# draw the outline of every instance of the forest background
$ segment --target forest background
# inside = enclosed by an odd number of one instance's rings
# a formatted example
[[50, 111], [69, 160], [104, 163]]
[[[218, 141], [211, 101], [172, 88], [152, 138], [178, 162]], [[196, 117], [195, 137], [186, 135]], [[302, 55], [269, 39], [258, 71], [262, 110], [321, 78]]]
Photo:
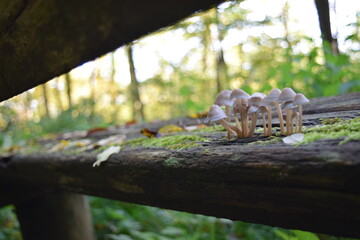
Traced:
[[[159, 32], [154, 33], [79, 67], [42, 85], [34, 88], [0, 104], [0, 146], [5, 151], [13, 146], [21, 147], [33, 139], [56, 133], [126, 124], [133, 121], [139, 122], [173, 118], [205, 111], [211, 106], [218, 92], [225, 89], [241, 88], [249, 93], [258, 91], [266, 93], [274, 88], [292, 87], [296, 92], [304, 93], [308, 98], [341, 94], [360, 90], [360, 5], [354, 1], [330, 1], [330, 5], [324, 7], [330, 14], [331, 23], [330, 36], [319, 25], [316, 1], [274, 0], [246, 0], [227, 2], [208, 11], [199, 13]], [[309, 233], [288, 230], [157, 209], [96, 198], [90, 198], [96, 233], [99, 239], [307, 239], [325, 239], [325, 237]], [[21, 239], [13, 207], [9, 206], [0, 210], [0, 239]], [[305, 18], [310, 18], [305, 28], [300, 24]], [[310, 26], [313, 32], [307, 32]], [[299, 10], [299, 1], [302, 6]]]

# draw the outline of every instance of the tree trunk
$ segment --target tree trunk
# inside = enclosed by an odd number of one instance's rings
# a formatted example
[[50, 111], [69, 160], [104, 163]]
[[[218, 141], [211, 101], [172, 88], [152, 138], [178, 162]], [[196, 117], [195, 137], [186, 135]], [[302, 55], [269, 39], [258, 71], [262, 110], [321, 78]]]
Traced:
[[116, 68], [115, 62], [115, 58], [114, 51], [111, 55], [111, 72], [110, 87], [109, 91], [110, 93], [111, 101], [111, 105], [113, 109], [112, 118], [112, 122], [115, 123], [117, 122], [118, 109], [116, 99], [117, 99], [118, 87], [115, 80]]
[[59, 192], [57, 193], [51, 193], [16, 205], [16, 209], [18, 220], [19, 220], [22, 234], [24, 240], [50, 240], [82, 240], [84, 239], [91, 240], [95, 239], [92, 226], [91, 216], [89, 210], [89, 205], [85, 196], [72, 193]]
[[61, 94], [59, 88], [59, 78], [57, 78], [55, 79], [56, 85], [56, 86], [54, 90], [54, 94], [56, 98], [57, 106], [58, 109], [61, 113], [63, 110], [63, 103], [61, 98]]
[[216, 64], [216, 80], [217, 92], [216, 94], [228, 87], [227, 78], [227, 66], [225, 61], [224, 56], [223, 50], [221, 46], [224, 36], [223, 29], [222, 31], [221, 21], [219, 17], [218, 10], [219, 9], [215, 8], [215, 20], [217, 28], [218, 33], [218, 37], [217, 41], [219, 42], [219, 49], [217, 53]]
[[68, 102], [68, 108], [72, 108], [73, 105], [72, 96], [71, 78], [69, 73], [65, 74], [65, 76], [66, 90]]
[[131, 79], [130, 89], [131, 97], [131, 103], [133, 118], [134, 120], [143, 121], [144, 121], [143, 105], [140, 98], [139, 89], [139, 85], [136, 76], [132, 50], [132, 44], [130, 44], [126, 46], [127, 57], [128, 57], [129, 68]]
[[50, 114], [49, 105], [48, 93], [46, 83], [45, 83], [41, 85], [43, 96], [44, 106], [45, 112], [45, 116], [48, 118], [50, 118]]
[[203, 15], [202, 18], [204, 29], [202, 32], [201, 41], [203, 46], [202, 63], [202, 70], [205, 75], [207, 71], [209, 46], [211, 41], [211, 33], [210, 26], [211, 20], [209, 14], [210, 13], [207, 13]]
[[292, 44], [290, 40], [290, 36], [288, 24], [289, 14], [289, 7], [288, 2], [286, 2], [283, 8], [281, 17], [282, 23], [284, 27], [285, 33], [284, 39], [287, 44], [286, 53], [286, 59], [288, 63], [292, 63]]
[[89, 99], [90, 115], [90, 122], [93, 122], [94, 120], [95, 115], [96, 91], [96, 85], [98, 73], [98, 70], [95, 66], [90, 76], [89, 81], [90, 95]]
[[325, 42], [329, 43], [333, 54], [339, 54], [338, 44], [337, 43], [337, 39], [333, 38], [331, 28], [330, 15], [330, 11], [329, 4], [328, 0], [315, 0], [315, 3], [318, 14], [319, 24], [320, 24], [321, 36], [323, 41], [323, 45], [324, 49], [326, 46]]

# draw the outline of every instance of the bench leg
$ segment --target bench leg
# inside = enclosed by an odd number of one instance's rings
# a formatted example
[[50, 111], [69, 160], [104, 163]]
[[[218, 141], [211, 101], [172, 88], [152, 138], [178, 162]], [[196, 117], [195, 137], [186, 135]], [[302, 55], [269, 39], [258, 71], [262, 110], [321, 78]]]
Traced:
[[95, 240], [92, 224], [88, 201], [84, 195], [71, 193], [59, 192], [50, 194], [19, 204], [15, 206], [23, 237], [24, 240], [30, 240], [34, 239], [39, 240], [81, 240], [85, 239], [90, 240]]

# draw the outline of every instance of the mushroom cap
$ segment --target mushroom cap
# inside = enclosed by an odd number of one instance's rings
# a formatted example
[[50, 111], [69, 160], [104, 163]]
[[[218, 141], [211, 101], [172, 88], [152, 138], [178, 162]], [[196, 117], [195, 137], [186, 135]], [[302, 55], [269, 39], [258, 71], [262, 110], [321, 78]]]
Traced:
[[235, 89], [231, 92], [230, 99], [239, 98], [249, 98], [250, 96], [250, 95], [241, 89]]
[[257, 92], [253, 93], [255, 94], [252, 94], [248, 100], [248, 104], [251, 106], [260, 106], [264, 97], [266, 96], [265, 94]]
[[233, 107], [235, 111], [237, 111], [246, 110], [248, 107], [248, 99], [246, 98], [239, 98], [235, 100], [234, 103]]
[[248, 112], [248, 114], [255, 113], [258, 111], [259, 107], [260, 106], [250, 106]]
[[296, 94], [291, 88], [284, 88], [281, 92], [280, 97], [279, 95], [278, 101], [281, 102], [293, 101]]
[[282, 110], [285, 110], [295, 107], [293, 101], [291, 100], [292, 101], [287, 101], [282, 104]]
[[233, 101], [230, 99], [231, 91], [229, 90], [225, 90], [221, 91], [217, 96], [216, 99], [215, 104], [221, 106], [227, 106], [225, 105], [231, 106], [233, 105]]
[[268, 102], [277, 101], [281, 93], [281, 89], [280, 91], [278, 88], [274, 88], [276, 89], [271, 90], [268, 95], [265, 96], [263, 100], [264, 102]]
[[268, 113], [268, 109], [264, 106], [262, 106], [258, 108], [257, 112], [260, 113]]
[[299, 93], [295, 95], [293, 103], [295, 104], [293, 105], [298, 105], [305, 104], [310, 102], [309, 99], [306, 98], [303, 94]]
[[227, 117], [224, 111], [217, 105], [212, 105], [209, 111], [206, 120], [205, 118], [205, 123], [210, 122], [216, 121], [227, 118]]

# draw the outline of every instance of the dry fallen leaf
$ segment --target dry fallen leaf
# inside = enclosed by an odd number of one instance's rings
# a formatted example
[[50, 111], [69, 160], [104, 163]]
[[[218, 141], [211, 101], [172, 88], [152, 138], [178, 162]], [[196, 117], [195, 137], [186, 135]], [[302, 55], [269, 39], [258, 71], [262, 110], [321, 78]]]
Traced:
[[94, 162], [93, 167], [98, 166], [100, 166], [100, 164], [108, 159], [112, 154], [117, 153], [121, 150], [120, 146], [110, 146], [110, 147], [106, 149], [102, 152], [97, 155], [97, 160]]

